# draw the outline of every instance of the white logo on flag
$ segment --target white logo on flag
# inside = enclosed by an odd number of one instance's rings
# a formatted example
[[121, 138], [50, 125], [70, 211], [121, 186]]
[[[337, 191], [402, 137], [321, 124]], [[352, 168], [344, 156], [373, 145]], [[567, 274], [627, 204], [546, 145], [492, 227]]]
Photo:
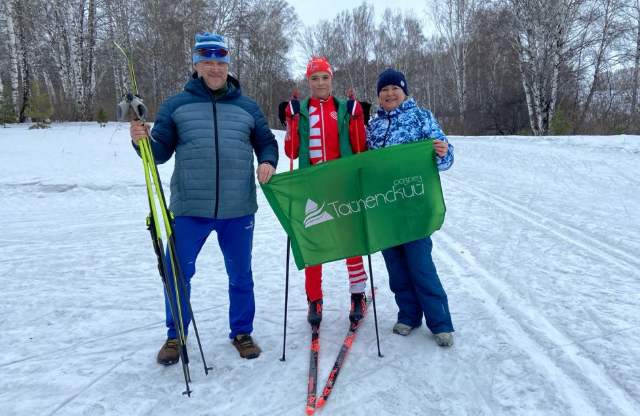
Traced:
[[305, 229], [315, 225], [334, 219], [328, 212], [324, 211], [325, 204], [323, 202], [322, 206], [318, 207], [318, 204], [313, 201], [308, 199], [306, 206], [305, 213], [305, 218], [304, 223]]

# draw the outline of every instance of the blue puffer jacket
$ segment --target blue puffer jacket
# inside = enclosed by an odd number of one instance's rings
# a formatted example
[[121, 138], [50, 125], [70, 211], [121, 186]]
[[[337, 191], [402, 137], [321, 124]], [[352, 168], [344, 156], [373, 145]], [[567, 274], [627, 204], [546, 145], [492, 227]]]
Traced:
[[257, 156], [258, 163], [269, 162], [276, 167], [278, 159], [278, 146], [259, 106], [254, 100], [243, 94], [237, 80], [228, 76], [228, 92], [216, 100], [203, 79], [194, 74], [193, 78], [186, 84], [183, 91], [170, 97], [162, 104], [152, 131], [152, 150], [157, 163], [165, 163], [175, 151], [175, 166], [170, 185], [171, 192], [170, 207], [175, 216], [192, 216], [224, 219], [239, 217], [255, 213], [257, 209], [254, 158], [253, 151]]
[[[368, 149], [376, 149], [389, 146], [428, 139], [437, 139], [449, 142], [431, 111], [417, 107], [415, 100], [411, 98], [405, 101], [395, 109], [389, 112], [381, 108], [377, 111], [377, 117], [371, 120], [366, 131]], [[444, 157], [436, 156], [436, 162], [439, 170], [443, 171], [450, 168], [454, 160], [453, 146], [449, 143], [448, 152]]]

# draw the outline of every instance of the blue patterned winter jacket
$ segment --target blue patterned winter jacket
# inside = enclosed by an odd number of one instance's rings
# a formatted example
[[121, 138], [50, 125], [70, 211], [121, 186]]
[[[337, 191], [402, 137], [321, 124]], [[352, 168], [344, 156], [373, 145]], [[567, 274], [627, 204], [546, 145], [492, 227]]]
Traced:
[[185, 86], [183, 91], [168, 98], [161, 106], [151, 133], [152, 138], [151, 147], [157, 163], [165, 163], [175, 153], [175, 165], [170, 186], [171, 191], [170, 208], [175, 216], [189, 216], [225, 219], [239, 217], [255, 213], [257, 209], [254, 156], [254, 150], [258, 163], [269, 162], [275, 167], [278, 161], [278, 145], [259, 106], [254, 100], [243, 94], [237, 80], [228, 76], [228, 91], [216, 100], [203, 79], [195, 75]]
[[[377, 117], [371, 120], [366, 131], [368, 149], [374, 149], [411, 142], [429, 139], [437, 139], [449, 142], [431, 111], [418, 107], [414, 99], [410, 98], [390, 112], [380, 108], [377, 113]], [[447, 154], [443, 157], [436, 156], [436, 162], [439, 170], [444, 171], [450, 168], [454, 161], [454, 147], [449, 143]]]

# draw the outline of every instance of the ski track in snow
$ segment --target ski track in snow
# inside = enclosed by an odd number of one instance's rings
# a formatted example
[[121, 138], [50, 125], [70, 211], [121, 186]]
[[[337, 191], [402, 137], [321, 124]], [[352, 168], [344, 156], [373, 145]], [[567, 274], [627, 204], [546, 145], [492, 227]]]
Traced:
[[[632, 273], [636, 273], [640, 272], [640, 259], [633, 255], [608, 244], [591, 237], [582, 231], [553, 220], [546, 217], [529, 209], [525, 206], [493, 193], [478, 189], [473, 189], [462, 182], [453, 180], [453, 183], [457, 186], [489, 203], [494, 204], [498, 208], [509, 212], [525, 221], [537, 226], [543, 229], [550, 234], [553, 234], [568, 241], [583, 250], [589, 251], [593, 255], [602, 257], [604, 261], [609, 261], [613, 266], [617, 266], [621, 263], [625, 265], [628, 272]], [[596, 248], [610, 252], [610, 254], [604, 253]], [[593, 249], [591, 246], [597, 246]]]
[[[493, 301], [487, 305], [493, 317], [502, 317], [509, 325], [501, 324], [501, 329], [506, 331], [525, 348], [527, 356], [554, 378], [553, 383], [558, 385], [558, 389], [564, 391], [568, 390], [577, 391], [585, 388], [583, 380], [573, 380], [572, 377], [585, 378], [583, 374], [572, 369], [563, 369], [563, 364], [557, 364], [553, 357], [549, 357], [546, 352], [554, 348], [563, 349], [563, 355], [567, 355], [580, 370], [584, 371], [588, 382], [595, 384], [600, 390], [595, 392], [609, 396], [609, 401], [619, 408], [613, 414], [639, 414], [634, 401], [621, 387], [588, 358], [580, 348], [579, 341], [571, 340], [545, 318], [543, 312], [531, 307], [526, 301], [518, 296], [514, 296], [512, 288], [496, 279], [471, 256], [468, 249], [459, 245], [444, 232], [438, 236], [446, 245], [447, 251], [454, 254], [455, 258], [443, 255], [447, 264], [455, 269], [462, 261], [470, 267], [460, 267], [456, 276], [462, 276], [472, 270], [477, 277], [483, 279], [483, 285], [478, 284], [479, 279], [472, 277], [464, 282], [470, 293], [481, 294], [485, 301]], [[587, 395], [575, 395], [569, 403], [571, 414], [590, 415], [600, 414], [594, 408], [598, 403], [591, 404]], [[546, 347], [529, 334], [532, 330], [542, 332], [547, 336], [546, 343], [553, 343], [556, 347]], [[523, 356], [509, 357], [507, 360], [516, 360]], [[631, 409], [632, 413], [627, 413], [625, 409]], [[465, 256], [460, 255], [461, 252], [466, 252]]]
[[[448, 211], [443, 229], [434, 234], [434, 259], [446, 289], [456, 328], [456, 345], [440, 349], [424, 325], [403, 338], [391, 334], [397, 310], [380, 253], [372, 255], [382, 358], [378, 357], [373, 312], [366, 315], [331, 397], [317, 415], [614, 415], [640, 415], [640, 286], [640, 216], [640, 136], [574, 136], [543, 138], [511, 137], [450, 137], [457, 150], [453, 168], [441, 175]], [[144, 219], [148, 211], [140, 160], [130, 147], [127, 128], [114, 124], [102, 129], [91, 123], [63, 123], [43, 132], [17, 126], [0, 130], [3, 152], [0, 156], [0, 211], [6, 220], [0, 235], [0, 264], [3, 299], [0, 317], [6, 349], [0, 360], [0, 405], [6, 415], [304, 415], [309, 341], [303, 274], [291, 264], [286, 354], [287, 361], [281, 363], [284, 292], [285, 235], [259, 190], [253, 257], [257, 310], [254, 337], [264, 352], [257, 360], [240, 360], [228, 337], [226, 274], [215, 239], [206, 243], [198, 260], [192, 300], [206, 361], [213, 369], [206, 377], [194, 334], [190, 333], [189, 346], [192, 398], [185, 398], [181, 366], [157, 366], [155, 356], [165, 337], [162, 288]], [[349, 302], [345, 264], [341, 261], [324, 266], [325, 316], [320, 337], [319, 390], [323, 387], [348, 326]], [[159, 168], [167, 196], [173, 161]], [[288, 170], [287, 159], [282, 155], [279, 171]]]

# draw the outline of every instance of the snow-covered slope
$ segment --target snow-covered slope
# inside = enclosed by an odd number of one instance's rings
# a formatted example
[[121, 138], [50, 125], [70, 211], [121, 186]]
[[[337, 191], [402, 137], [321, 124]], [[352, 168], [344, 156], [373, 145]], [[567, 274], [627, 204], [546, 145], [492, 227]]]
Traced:
[[[373, 314], [367, 315], [330, 399], [319, 415], [640, 415], [640, 136], [587, 137], [450, 137], [457, 156], [453, 168], [441, 174], [448, 211], [443, 229], [434, 235], [434, 258], [448, 295], [456, 330], [456, 344], [448, 349], [438, 348], [425, 326], [405, 338], [391, 334], [397, 310], [380, 253], [372, 255], [382, 357], [377, 356]], [[129, 143], [127, 126], [65, 122], [45, 131], [29, 131], [23, 125], [0, 130], [0, 262], [2, 350], [0, 357], [0, 406], [3, 415], [304, 415], [309, 341], [303, 273], [291, 268], [286, 362], [281, 362], [285, 273], [285, 235], [260, 191], [253, 259], [257, 304], [254, 338], [264, 351], [259, 359], [241, 360], [228, 338], [227, 278], [214, 237], [199, 256], [192, 300], [206, 358], [213, 371], [205, 377], [194, 336], [189, 336], [193, 397], [181, 396], [184, 385], [180, 366], [163, 367], [155, 363], [155, 356], [165, 337], [162, 288], [145, 222], [147, 212], [142, 165]], [[348, 324], [349, 297], [345, 265], [341, 261], [324, 267], [325, 316], [321, 333], [320, 386], [324, 384]], [[167, 185], [172, 169], [171, 162], [159, 169]], [[289, 169], [284, 156], [278, 171]]]

